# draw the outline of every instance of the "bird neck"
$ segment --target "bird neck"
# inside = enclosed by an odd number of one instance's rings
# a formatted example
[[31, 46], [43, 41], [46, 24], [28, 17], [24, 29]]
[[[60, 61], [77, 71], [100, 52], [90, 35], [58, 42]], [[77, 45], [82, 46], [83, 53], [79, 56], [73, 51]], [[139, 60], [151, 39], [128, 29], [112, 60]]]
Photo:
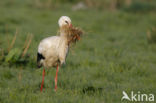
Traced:
[[60, 37], [62, 41], [67, 42], [68, 40], [68, 39], [64, 32], [60, 32]]
[[69, 43], [69, 38], [70, 28], [67, 26], [62, 26], [64, 27], [60, 27], [59, 33], [62, 40], [66, 42], [67, 46]]
[[59, 33], [61, 38], [67, 39], [68, 35], [68, 29], [70, 29], [66, 26], [62, 26], [64, 27], [60, 27]]
[[66, 32], [62, 31], [60, 31], [60, 37], [63, 38], [67, 38]]

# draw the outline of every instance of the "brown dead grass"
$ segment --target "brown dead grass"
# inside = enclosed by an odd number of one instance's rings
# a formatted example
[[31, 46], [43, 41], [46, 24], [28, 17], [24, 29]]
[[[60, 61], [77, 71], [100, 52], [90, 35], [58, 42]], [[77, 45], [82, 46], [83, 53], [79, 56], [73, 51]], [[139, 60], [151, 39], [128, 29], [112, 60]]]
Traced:
[[67, 38], [68, 42], [69, 47], [71, 44], [74, 44], [81, 39], [81, 38], [83, 34], [83, 32], [80, 28], [76, 27], [71, 27], [65, 26], [60, 29], [61, 33], [62, 32], [62, 30]]

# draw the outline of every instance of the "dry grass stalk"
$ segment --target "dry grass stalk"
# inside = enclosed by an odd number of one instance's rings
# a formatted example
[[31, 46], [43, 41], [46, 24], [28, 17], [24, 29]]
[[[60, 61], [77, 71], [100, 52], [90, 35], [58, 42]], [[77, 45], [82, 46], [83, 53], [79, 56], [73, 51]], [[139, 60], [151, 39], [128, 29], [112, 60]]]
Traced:
[[52, 0], [48, 0], [45, 4], [46, 8], [51, 8], [52, 6]]
[[[52, 5], [53, 3], [52, 2], [53, 0], [44, 0], [43, 2], [42, 0], [35, 0], [35, 5], [37, 8], [43, 8], [43, 9], [46, 9], [46, 8], [49, 9], [52, 8], [54, 5]], [[55, 5], [57, 5], [55, 4]]]
[[[22, 59], [24, 57], [27, 52], [32, 40], [33, 36], [32, 35], [28, 35], [25, 41], [24, 45], [24, 49], [22, 55]], [[18, 75], [19, 83], [21, 81], [22, 77], [22, 67], [20, 67], [20, 71], [19, 71]], [[28, 42], [28, 40], [29, 40], [29, 41]]]
[[130, 6], [132, 4], [132, 0], [125, 0], [125, 2], [126, 6]]
[[117, 7], [117, 0], [112, 0], [110, 4], [110, 10], [112, 11], [116, 11]]
[[22, 77], [22, 68], [21, 66], [18, 74], [18, 78], [19, 82], [21, 81]]
[[30, 34], [29, 40], [25, 48], [24, 49], [23, 54], [22, 52], [22, 57], [24, 57], [27, 52], [32, 40], [33, 36], [31, 35]]
[[147, 36], [148, 42], [153, 43], [151, 42], [155, 43], [156, 41], [156, 27], [152, 27], [150, 31], [149, 29], [146, 34]]
[[8, 46], [9, 48], [10, 43], [9, 40], [10, 42], [8, 32], [8, 25], [6, 23], [5, 28], [5, 32], [6, 38], [5, 38], [8, 44], [7, 48]]
[[35, 0], [36, 7], [38, 8], [42, 8], [42, 4], [40, 0]]
[[4, 50], [1, 48], [0, 47], [1, 52], [1, 56], [3, 59], [4, 55]]
[[151, 33], [149, 29], [146, 34], [149, 41], [150, 39], [151, 41]]
[[93, 5], [93, 1], [91, 0], [85, 0], [85, 1], [87, 5], [87, 6], [92, 7]]
[[16, 27], [16, 31], [11, 43], [8, 49], [8, 52], [11, 50], [15, 43], [18, 32], [18, 29]]
[[24, 49], [25, 49], [28, 41], [30, 37], [30, 35], [27, 35], [23, 48]]

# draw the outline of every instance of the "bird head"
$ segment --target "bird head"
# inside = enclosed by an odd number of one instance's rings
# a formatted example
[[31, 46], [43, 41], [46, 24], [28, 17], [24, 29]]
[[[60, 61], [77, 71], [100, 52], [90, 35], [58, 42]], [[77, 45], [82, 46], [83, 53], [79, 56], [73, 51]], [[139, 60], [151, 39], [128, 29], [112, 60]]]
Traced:
[[58, 21], [59, 26], [60, 28], [64, 26], [67, 26], [72, 27], [71, 19], [67, 16], [61, 16], [59, 20]]

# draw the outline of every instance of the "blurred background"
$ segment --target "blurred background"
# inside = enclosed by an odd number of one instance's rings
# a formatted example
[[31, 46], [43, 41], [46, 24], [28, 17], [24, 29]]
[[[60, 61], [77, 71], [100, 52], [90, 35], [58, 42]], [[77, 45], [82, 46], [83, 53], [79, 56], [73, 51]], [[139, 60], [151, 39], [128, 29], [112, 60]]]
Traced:
[[[55, 103], [115, 103], [113, 102], [121, 103], [122, 91], [126, 91], [126, 93], [130, 93], [131, 91], [144, 93], [147, 94], [151, 93], [156, 94], [156, 18], [156, 0], [1, 0], [0, 3], [0, 103], [34, 103], [32, 102], [42, 103], [48, 102]], [[64, 15], [69, 16], [71, 19], [74, 26], [79, 27], [84, 30], [84, 35], [80, 41], [71, 48], [65, 65], [60, 68], [58, 79], [58, 91], [54, 93], [54, 83], [55, 69], [53, 68], [46, 71], [45, 84], [45, 89], [43, 93], [40, 93], [40, 89], [42, 69], [36, 69], [36, 57], [38, 45], [41, 40], [46, 37], [57, 35], [58, 29], [58, 19]]]

